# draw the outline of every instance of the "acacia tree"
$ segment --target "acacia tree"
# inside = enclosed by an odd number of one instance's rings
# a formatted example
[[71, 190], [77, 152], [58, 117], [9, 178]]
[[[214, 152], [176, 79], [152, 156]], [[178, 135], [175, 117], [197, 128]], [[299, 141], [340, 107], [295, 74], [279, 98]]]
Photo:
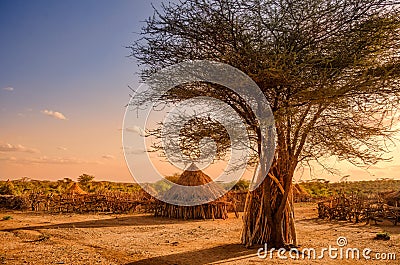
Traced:
[[[275, 119], [277, 140], [274, 158], [271, 168], [267, 172], [263, 161], [258, 161], [257, 174], [268, 175], [257, 189], [249, 193], [246, 204], [242, 241], [247, 246], [267, 242], [269, 246], [280, 247], [296, 243], [292, 202], [292, 179], [296, 168], [301, 164], [324, 157], [333, 156], [341, 160], [347, 160], [357, 165], [372, 164], [383, 159], [382, 155], [386, 150], [385, 143], [391, 136], [391, 126], [399, 99], [399, 37], [399, 6], [390, 0], [252, 0], [248, 1], [234, 0], [188, 0], [161, 6], [147, 21], [142, 30], [142, 38], [131, 45], [132, 55], [144, 68], [141, 75], [144, 79], [161, 68], [187, 60], [206, 59], [229, 64], [243, 71], [255, 81], [270, 103]], [[179, 87], [170, 90], [165, 98], [178, 101], [199, 95], [215, 97], [232, 106], [246, 123], [259, 145], [261, 136], [253, 114], [237, 95], [225, 88], [209, 85]]]

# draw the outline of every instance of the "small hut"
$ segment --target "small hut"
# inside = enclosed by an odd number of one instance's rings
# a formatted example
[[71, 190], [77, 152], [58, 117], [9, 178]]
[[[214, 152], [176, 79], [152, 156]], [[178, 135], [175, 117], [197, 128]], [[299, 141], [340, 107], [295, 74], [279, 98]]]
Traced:
[[[207, 175], [199, 169], [195, 164], [191, 164], [181, 175], [174, 186], [161, 196], [162, 202], [160, 201], [156, 207], [155, 212], [155, 217], [166, 217], [180, 219], [225, 219], [228, 217], [227, 212], [227, 207], [230, 203], [219, 197], [225, 193], [222, 187], [217, 184]], [[216, 198], [220, 198], [211, 202], [199, 205], [191, 206], [187, 206], [175, 205], [185, 201], [192, 203], [198, 201], [209, 201]], [[191, 192], [189, 192], [181, 186], [198, 186]], [[171, 203], [163, 202], [167, 201]]]
[[311, 197], [309, 193], [301, 186], [297, 183], [294, 185], [293, 186], [293, 191], [294, 201], [297, 202], [305, 202], [310, 201]]
[[78, 185], [79, 184], [75, 182], [63, 193], [66, 195], [85, 195], [88, 193], [86, 192]]
[[140, 189], [139, 190], [137, 194], [138, 200], [152, 200], [156, 197], [158, 193], [155, 188], [151, 185], [147, 183], [143, 183], [145, 184], [142, 184]]
[[395, 191], [389, 192], [383, 196], [387, 204], [392, 206], [399, 207], [400, 207], [400, 189], [399, 191]]

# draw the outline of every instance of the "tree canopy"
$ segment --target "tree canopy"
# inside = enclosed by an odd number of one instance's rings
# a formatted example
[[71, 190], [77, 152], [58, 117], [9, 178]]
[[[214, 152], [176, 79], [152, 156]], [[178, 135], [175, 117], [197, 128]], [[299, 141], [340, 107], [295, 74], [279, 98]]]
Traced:
[[[142, 75], [144, 79], [161, 68], [188, 60], [212, 60], [228, 64], [241, 70], [254, 80], [267, 98], [274, 115], [277, 135], [277, 145], [273, 164], [266, 179], [264, 185], [252, 193], [246, 212], [243, 243], [247, 245], [267, 242], [277, 246], [296, 242], [291, 214], [290, 193], [293, 174], [299, 163], [307, 163], [325, 156], [332, 156], [349, 161], [357, 165], [372, 164], [384, 158], [383, 154], [387, 151], [387, 142], [393, 133], [392, 125], [395, 118], [400, 94], [399, 77], [400, 33], [399, 4], [389, 0], [252, 0], [248, 1], [234, 0], [188, 0], [164, 5], [146, 21], [141, 33], [141, 38], [131, 45], [132, 55], [143, 67]], [[257, 144], [260, 136], [254, 116], [240, 98], [227, 88], [207, 84], [177, 87], [169, 91], [166, 99], [180, 101], [198, 95], [214, 97], [225, 102], [234, 108], [246, 123]]]

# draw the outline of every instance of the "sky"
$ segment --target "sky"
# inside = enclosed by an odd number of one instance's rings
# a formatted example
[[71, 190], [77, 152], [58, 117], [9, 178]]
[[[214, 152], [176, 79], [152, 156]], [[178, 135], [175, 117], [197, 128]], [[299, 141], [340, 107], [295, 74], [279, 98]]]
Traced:
[[[121, 131], [125, 108], [129, 100], [129, 86], [136, 88], [139, 84], [137, 61], [128, 57], [130, 49], [124, 48], [139, 38], [140, 28], [144, 25], [143, 21], [153, 13], [151, 3], [158, 7], [161, 1], [136, 0], [132, 1], [123, 0], [115, 1], [93, 0], [77, 1], [16, 1], [1, 0], [0, 5], [0, 32], [1, 36], [0, 63], [0, 180], [17, 179], [24, 177], [52, 180], [67, 178], [75, 179], [83, 173], [94, 175], [96, 180], [105, 180], [127, 182], [134, 182], [126, 164], [122, 150]], [[392, 162], [382, 163], [370, 168], [369, 171], [334, 161], [326, 162], [342, 170], [339, 176], [330, 176], [316, 168], [313, 177], [321, 176], [336, 181], [343, 175], [351, 174], [356, 179], [374, 179], [378, 177], [399, 178], [400, 160], [399, 149], [394, 146], [392, 154], [394, 158]], [[305, 168], [302, 179], [311, 178]]]
[[[129, 99], [129, 86], [138, 86], [137, 63], [128, 57], [130, 51], [126, 47], [137, 39], [143, 20], [152, 15], [151, 2], [143, 0], [127, 1], [117, 1], [87, 0], [85, 1], [0, 1], [0, 31], [1, 35], [0, 64], [0, 179], [15, 179], [23, 176], [42, 179], [57, 179], [69, 176], [74, 179], [83, 173], [95, 175], [97, 179], [107, 179], [130, 182], [132, 178], [124, 161], [121, 146], [121, 128], [124, 111]], [[157, 7], [158, 1], [152, 1]]]

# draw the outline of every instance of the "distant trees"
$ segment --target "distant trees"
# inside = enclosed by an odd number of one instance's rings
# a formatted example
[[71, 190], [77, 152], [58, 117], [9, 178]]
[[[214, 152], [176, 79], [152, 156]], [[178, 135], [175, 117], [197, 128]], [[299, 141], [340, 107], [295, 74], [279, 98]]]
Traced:
[[244, 191], [248, 191], [249, 190], [250, 182], [250, 181], [244, 179], [240, 179], [242, 180], [237, 181], [233, 187], [232, 186], [232, 190]]
[[[34, 193], [48, 194], [52, 193], [56, 195], [60, 195], [64, 193], [71, 185], [73, 181], [65, 181], [65, 179], [61, 179], [56, 181], [46, 181], [34, 180], [26, 181], [22, 180], [4, 181], [0, 181], [0, 195], [27, 195], [33, 192]], [[93, 181], [94, 177], [86, 174], [81, 175], [86, 175], [86, 181], [79, 183], [84, 188], [89, 192], [97, 193], [108, 192], [136, 192], [141, 189], [140, 185], [135, 183], [124, 183], [103, 181], [97, 182], [98, 181]]]
[[78, 182], [81, 184], [86, 185], [91, 182], [94, 178], [95, 177], [87, 174], [83, 174], [78, 177]]
[[0, 195], [17, 195], [17, 192], [12, 182], [8, 181], [4, 182], [0, 186]]

